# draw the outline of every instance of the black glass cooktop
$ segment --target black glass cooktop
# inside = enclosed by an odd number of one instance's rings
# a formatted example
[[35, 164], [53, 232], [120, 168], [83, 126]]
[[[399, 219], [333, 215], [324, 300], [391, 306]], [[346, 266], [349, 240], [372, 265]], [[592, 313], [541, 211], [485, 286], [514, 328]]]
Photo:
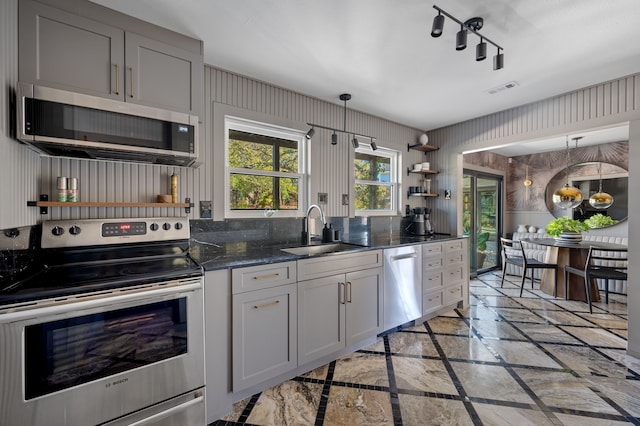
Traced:
[[96, 249], [88, 248], [72, 250], [43, 252], [40, 264], [14, 282], [4, 283], [0, 291], [0, 305], [10, 304], [55, 297], [59, 297], [160, 282], [174, 279], [195, 277], [203, 275], [203, 270], [189, 255], [186, 247], [172, 246], [141, 246], [134, 249], [128, 248]]

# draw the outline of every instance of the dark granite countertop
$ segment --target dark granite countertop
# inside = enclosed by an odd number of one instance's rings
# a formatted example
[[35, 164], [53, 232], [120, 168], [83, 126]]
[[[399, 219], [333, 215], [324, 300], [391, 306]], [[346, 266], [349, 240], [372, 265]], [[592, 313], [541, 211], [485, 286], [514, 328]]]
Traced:
[[[256, 241], [230, 242], [219, 244], [210, 243], [192, 239], [190, 248], [191, 256], [207, 270], [215, 270], [251, 266], [288, 261], [292, 261], [310, 257], [303, 255], [295, 255], [280, 250], [293, 245], [271, 244]], [[397, 246], [439, 241], [443, 241], [460, 238], [455, 236], [443, 235], [435, 235], [427, 237], [411, 236], [389, 233], [367, 234], [350, 236], [342, 242], [354, 245], [353, 252], [364, 250], [383, 249]], [[328, 253], [315, 256], [331, 256], [339, 253]]]

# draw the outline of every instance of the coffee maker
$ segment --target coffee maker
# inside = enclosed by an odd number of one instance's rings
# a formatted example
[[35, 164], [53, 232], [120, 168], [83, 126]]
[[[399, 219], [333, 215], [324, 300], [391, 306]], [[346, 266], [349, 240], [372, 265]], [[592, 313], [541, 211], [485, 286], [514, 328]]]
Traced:
[[410, 223], [407, 229], [414, 235], [418, 235], [422, 236], [427, 234], [426, 233], [424, 215], [424, 208], [419, 207], [417, 208], [413, 208], [413, 215]]

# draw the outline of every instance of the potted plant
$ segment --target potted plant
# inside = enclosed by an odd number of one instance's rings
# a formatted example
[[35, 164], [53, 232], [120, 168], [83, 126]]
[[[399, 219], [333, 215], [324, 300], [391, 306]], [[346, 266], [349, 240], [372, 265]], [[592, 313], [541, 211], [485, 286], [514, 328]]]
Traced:
[[478, 232], [476, 236], [477, 256], [477, 267], [480, 268], [483, 266], [486, 257], [487, 241], [489, 240], [490, 234], [489, 232]]
[[582, 240], [582, 236], [581, 232], [591, 229], [582, 221], [565, 216], [554, 219], [547, 224], [546, 231], [549, 235], [553, 236], [561, 241], [568, 242], [579, 242]]
[[596, 228], [601, 228], [613, 225], [619, 222], [618, 221], [608, 216], [603, 215], [601, 212], [592, 216], [587, 219], [583, 222], [591, 229]]

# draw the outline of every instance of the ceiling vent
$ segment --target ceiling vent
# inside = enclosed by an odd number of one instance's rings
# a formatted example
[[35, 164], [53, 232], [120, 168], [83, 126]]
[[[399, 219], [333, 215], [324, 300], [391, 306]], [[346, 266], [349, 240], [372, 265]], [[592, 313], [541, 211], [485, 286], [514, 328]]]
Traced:
[[502, 85], [486, 90], [487, 93], [491, 94], [495, 94], [508, 89], [511, 89], [519, 85], [516, 81], [511, 81]]

